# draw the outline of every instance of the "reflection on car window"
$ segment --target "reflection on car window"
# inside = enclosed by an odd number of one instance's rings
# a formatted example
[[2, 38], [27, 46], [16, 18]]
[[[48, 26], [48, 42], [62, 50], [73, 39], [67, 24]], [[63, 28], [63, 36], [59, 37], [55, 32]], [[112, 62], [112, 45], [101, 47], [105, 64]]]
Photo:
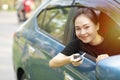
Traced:
[[64, 33], [65, 25], [67, 20], [68, 14], [68, 10], [70, 9], [66, 8], [61, 8], [63, 9], [59, 8], [55, 8], [51, 9], [48, 9], [43, 11], [38, 17], [38, 21], [39, 27], [48, 33], [55, 38], [61, 42], [62, 42], [64, 35], [63, 37]]

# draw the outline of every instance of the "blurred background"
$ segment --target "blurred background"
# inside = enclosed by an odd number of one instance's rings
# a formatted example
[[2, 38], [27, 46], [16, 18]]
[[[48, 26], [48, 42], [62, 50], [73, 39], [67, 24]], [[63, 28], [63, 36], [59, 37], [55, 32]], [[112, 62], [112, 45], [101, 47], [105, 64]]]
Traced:
[[14, 33], [18, 27], [20, 27], [21, 24], [30, 17], [30, 16], [40, 4], [44, 1], [46, 0], [0, 0], [0, 80], [16, 80], [14, 73], [12, 58], [12, 45]]
[[29, 17], [38, 6], [44, 1], [46, 0], [0, 0], [0, 11], [16, 11], [18, 19], [19, 22], [23, 22], [29, 18]]
[[[17, 3], [17, 2], [21, 1], [25, 1], [23, 0], [0, 0], [0, 10], [15, 10]], [[31, 0], [35, 2], [35, 5], [36, 7], [39, 6], [42, 1], [45, 1], [43, 0]]]

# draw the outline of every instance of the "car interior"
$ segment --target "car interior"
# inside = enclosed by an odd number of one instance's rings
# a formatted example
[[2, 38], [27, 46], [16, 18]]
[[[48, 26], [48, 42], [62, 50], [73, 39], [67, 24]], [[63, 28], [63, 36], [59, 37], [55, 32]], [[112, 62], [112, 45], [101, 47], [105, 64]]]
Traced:
[[102, 12], [101, 13], [99, 18], [100, 24], [100, 31], [101, 35], [105, 36], [103, 37], [108, 37], [115, 40], [119, 39], [120, 34], [120, 30], [118, 25], [108, 16]]

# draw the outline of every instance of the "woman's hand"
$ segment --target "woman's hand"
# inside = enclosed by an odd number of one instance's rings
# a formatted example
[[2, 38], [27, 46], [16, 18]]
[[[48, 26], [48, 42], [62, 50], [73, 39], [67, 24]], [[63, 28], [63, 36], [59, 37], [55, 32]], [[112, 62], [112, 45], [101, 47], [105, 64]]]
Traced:
[[102, 55], [98, 55], [97, 59], [96, 57], [96, 62], [100, 61], [101, 60], [109, 57], [109, 55], [107, 54], [100, 54]]
[[[75, 54], [71, 55], [70, 58], [71, 63], [75, 66], [80, 66], [78, 65], [82, 64], [83, 59], [82, 61], [81, 57], [78, 57], [81, 55], [78, 53]], [[76, 58], [75, 59], [75, 57], [76, 57]]]

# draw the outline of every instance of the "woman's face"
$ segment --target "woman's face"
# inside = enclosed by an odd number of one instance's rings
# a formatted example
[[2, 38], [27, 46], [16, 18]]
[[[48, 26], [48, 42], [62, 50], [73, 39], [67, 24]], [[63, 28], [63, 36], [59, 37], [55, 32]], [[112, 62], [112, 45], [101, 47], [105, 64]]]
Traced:
[[99, 26], [94, 24], [91, 20], [84, 15], [83, 14], [79, 16], [75, 19], [75, 28], [76, 36], [84, 43], [91, 43], [95, 42], [98, 34], [98, 32], [97, 32], [99, 28]]

